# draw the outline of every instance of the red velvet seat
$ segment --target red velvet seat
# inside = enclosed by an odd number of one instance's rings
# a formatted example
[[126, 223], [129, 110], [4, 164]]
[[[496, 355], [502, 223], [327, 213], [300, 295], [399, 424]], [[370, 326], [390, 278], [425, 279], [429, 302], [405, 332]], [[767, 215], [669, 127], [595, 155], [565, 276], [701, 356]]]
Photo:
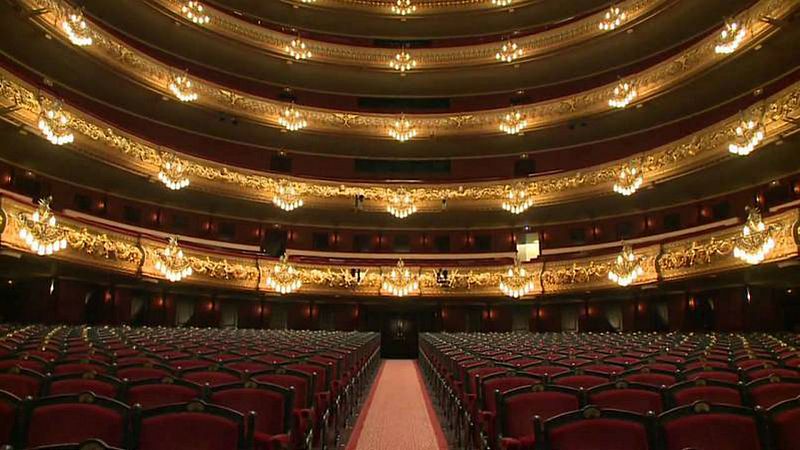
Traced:
[[94, 396], [88, 393], [74, 395], [64, 395], [44, 397], [33, 401], [26, 415], [26, 429], [24, 436], [26, 447], [82, 442], [89, 439], [100, 439], [112, 446], [124, 447], [129, 421], [129, 408], [120, 402], [107, 398]]
[[0, 390], [0, 446], [12, 444], [15, 427], [18, 425], [17, 420], [18, 413], [22, 400], [18, 397], [6, 391]]
[[90, 372], [94, 372], [99, 374], [108, 373], [108, 368], [102, 365], [95, 363], [87, 363], [67, 363], [54, 365], [52, 373], [55, 375], [76, 374], [81, 374]]
[[754, 380], [767, 377], [776, 376], [784, 378], [800, 377], [800, 371], [792, 369], [776, 367], [769, 368], [761, 368], [750, 370], [745, 373], [746, 377], [750, 380]]
[[128, 387], [125, 397], [127, 401], [130, 405], [139, 404], [143, 409], [148, 409], [173, 404], [178, 404], [187, 403], [200, 397], [201, 395], [200, 387], [193, 383], [177, 379], [166, 378], [161, 380], [143, 380], [139, 382], [133, 383]]
[[127, 380], [132, 382], [144, 380], [160, 379], [165, 377], [172, 376], [172, 371], [165, 366], [153, 367], [145, 367], [131, 366], [117, 370], [116, 375], [118, 378]]
[[546, 377], [554, 377], [565, 374], [569, 373], [570, 369], [566, 367], [561, 366], [549, 365], [534, 365], [536, 366], [531, 366], [524, 369], [524, 372], [534, 375]]
[[590, 406], [581, 410], [556, 416], [543, 423], [545, 448], [561, 450], [647, 450], [654, 448], [652, 419], [640, 415], [622, 411], [604, 410]]
[[662, 386], [666, 386], [668, 387], [676, 383], [676, 377], [675, 376], [662, 373], [652, 373], [654, 372], [644, 373], [641, 372], [637, 373], [632, 373], [623, 377], [626, 381], [649, 385], [658, 387]]
[[273, 366], [263, 363], [254, 361], [235, 361], [233, 362], [225, 363], [224, 367], [228, 369], [233, 370], [244, 373], [253, 373], [269, 369]]
[[800, 399], [795, 398], [793, 399], [784, 401], [774, 405], [767, 411], [771, 428], [774, 448], [776, 450], [800, 450]]
[[567, 375], [552, 379], [554, 384], [576, 388], [588, 389], [608, 382], [607, 378], [594, 375]]
[[733, 371], [713, 370], [702, 370], [686, 374], [686, 379], [691, 381], [699, 379], [710, 380], [732, 383], [738, 383], [740, 380], [739, 374]]
[[770, 378], [755, 380], [747, 385], [747, 390], [751, 401], [754, 406], [758, 406], [765, 409], [769, 408], [778, 403], [795, 398], [800, 396], [800, 378], [787, 378], [774, 377]]
[[626, 382], [618, 382], [597, 386], [589, 390], [588, 395], [588, 400], [589, 404], [595, 405], [603, 409], [612, 409], [626, 411], [644, 415], [650, 413], [659, 414], [664, 410], [663, 394], [659, 389], [648, 385], [634, 384], [630, 384]]
[[753, 411], [749, 409], [726, 405], [713, 405], [703, 402], [696, 403], [673, 409], [662, 414], [659, 418], [659, 422], [665, 444], [665, 450], [683, 450], [687, 449], [718, 450], [761, 450], [760, 434], [757, 419]]
[[195, 370], [191, 371], [188, 371], [182, 374], [181, 379], [195, 383], [201, 386], [207, 384], [212, 387], [219, 386], [226, 384], [236, 383], [242, 380], [240, 377], [232, 373], [224, 371], [200, 370]]
[[294, 404], [293, 391], [276, 385], [249, 382], [235, 385], [223, 386], [214, 390], [211, 396], [211, 402], [224, 406], [244, 414], [255, 411], [255, 427], [253, 431], [256, 450], [269, 450], [288, 445], [291, 428], [292, 409]]
[[15, 366], [7, 369], [0, 374], [0, 390], [6, 391], [20, 398], [33, 397], [38, 396], [42, 386], [44, 378], [40, 373]]
[[314, 377], [306, 373], [290, 369], [282, 369], [270, 370], [254, 374], [253, 380], [262, 383], [274, 384], [294, 391], [294, 410], [293, 414], [296, 423], [292, 433], [293, 445], [298, 446], [304, 445], [305, 441], [312, 430], [314, 425], [315, 411], [313, 407], [313, 393]]
[[579, 392], [572, 388], [550, 385], [534, 385], [513, 389], [499, 395], [497, 402], [498, 408], [495, 423], [497, 437], [501, 448], [512, 450], [533, 450], [536, 440], [533, 417], [537, 416], [544, 420], [567, 412], [576, 410], [580, 407]]
[[723, 404], [739, 406], [743, 405], [741, 390], [739, 386], [733, 384], [703, 380], [698, 380], [694, 381], [689, 381], [673, 385], [668, 391], [671, 399], [674, 406], [680, 406], [689, 405], [697, 401], [703, 401], [714, 404]]
[[121, 384], [120, 380], [109, 376], [99, 375], [90, 372], [83, 374], [71, 374], [56, 376], [48, 381], [45, 391], [45, 395], [55, 395], [78, 394], [86, 392], [90, 392], [98, 396], [104, 397], [115, 398], [119, 393]]
[[[163, 406], [141, 411], [135, 414], [134, 426], [136, 443], [135, 447], [139, 450], [176, 450], [180, 449], [205, 450], [252, 448], [252, 435], [245, 434], [245, 420], [243, 415], [231, 409], [198, 401], [185, 404]], [[252, 429], [253, 415], [248, 415], [249, 429]]]
[[32, 370], [37, 372], [44, 373], [47, 366], [47, 361], [34, 357], [24, 357], [22, 358], [12, 358], [0, 360], [0, 371], [4, 371], [14, 367], [18, 367]]

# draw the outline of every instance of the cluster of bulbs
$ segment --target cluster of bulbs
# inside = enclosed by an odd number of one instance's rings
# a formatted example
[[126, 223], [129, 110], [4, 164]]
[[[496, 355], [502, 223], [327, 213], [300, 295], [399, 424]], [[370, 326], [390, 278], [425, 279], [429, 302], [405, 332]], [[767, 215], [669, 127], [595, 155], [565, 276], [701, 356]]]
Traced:
[[39, 99], [40, 112], [37, 124], [39, 129], [48, 141], [55, 145], [64, 145], [74, 142], [74, 136], [70, 129], [71, 117], [63, 110], [63, 106], [61, 102], [57, 100], [51, 100], [43, 97]]
[[633, 165], [625, 165], [619, 173], [617, 180], [613, 186], [613, 191], [624, 196], [629, 196], [636, 192], [642, 185], [644, 180], [642, 171]]
[[295, 187], [287, 182], [281, 182], [277, 187], [272, 200], [274, 205], [286, 211], [291, 211], [301, 207], [304, 205], [304, 201], [299, 195]]
[[743, 42], [747, 32], [745, 27], [734, 21], [726, 21], [725, 25], [718, 38], [715, 48], [715, 52], [718, 54], [729, 54], [734, 52], [741, 44]]
[[163, 249], [156, 252], [156, 256], [155, 267], [165, 278], [171, 282], [177, 282], [193, 274], [193, 270], [189, 258], [185, 256], [179, 245], [176, 237], [171, 237], [167, 246]]
[[50, 208], [50, 204], [51, 198], [39, 200], [39, 205], [36, 211], [29, 217], [21, 214], [20, 221], [21, 224], [19, 232], [19, 236], [34, 253], [41, 256], [51, 255], [54, 253], [67, 248], [66, 231], [60, 228]]
[[638, 93], [634, 83], [625, 81], [626, 82], [621, 82], [613, 89], [611, 97], [608, 102], [609, 106], [613, 108], [624, 108], [632, 102], [637, 97]]
[[158, 174], [158, 178], [165, 186], [171, 190], [179, 190], [189, 186], [191, 181], [186, 176], [186, 166], [181, 162], [175, 158], [164, 157], [162, 160], [161, 168]]
[[267, 277], [266, 282], [269, 287], [281, 294], [289, 294], [299, 289], [303, 283], [299, 272], [294, 266], [289, 263], [287, 255], [285, 253], [280, 259], [278, 263], [275, 264]]
[[741, 156], [747, 156], [762, 142], [766, 135], [766, 131], [761, 117], [755, 119], [748, 119], [742, 118], [734, 130], [734, 141], [730, 143], [728, 148], [730, 153]]
[[412, 139], [417, 136], [417, 131], [412, 122], [407, 119], [402, 114], [401, 117], [394, 122], [388, 131], [389, 136], [402, 143]]
[[518, 45], [518, 44], [510, 40], [504, 43], [503, 43], [499, 50], [495, 56], [496, 60], [508, 63], [510, 63], [519, 58], [523, 55], [523, 51]]
[[419, 281], [418, 276], [405, 267], [403, 261], [399, 260], [397, 264], [388, 275], [383, 276], [381, 285], [383, 290], [397, 297], [405, 297], [419, 290]]
[[305, 128], [308, 124], [303, 114], [292, 105], [283, 110], [278, 119], [279, 124], [289, 131], [296, 131]]
[[608, 278], [612, 281], [623, 287], [630, 285], [644, 273], [644, 271], [639, 257], [635, 255], [631, 246], [625, 245], [622, 250], [622, 252], [618, 255], [608, 271]]
[[535, 287], [534, 278], [523, 266], [517, 257], [513, 266], [509, 268], [507, 272], [500, 277], [499, 288], [506, 296], [517, 299], [523, 297], [532, 291]]
[[533, 197], [528, 192], [523, 185], [519, 185], [510, 189], [509, 189], [504, 200], [501, 205], [501, 208], [513, 214], [520, 214], [533, 206], [534, 202]]
[[89, 27], [83, 16], [82, 12], [77, 11], [68, 13], [62, 18], [60, 24], [62, 29], [72, 44], [83, 47], [92, 45], [93, 41]]
[[289, 42], [284, 48], [286, 52], [292, 59], [297, 60], [304, 60], [312, 57], [312, 52], [308, 49], [307, 44], [298, 37]]
[[210, 18], [205, 12], [205, 7], [198, 1], [190, 0], [185, 2], [181, 8], [181, 11], [187, 19], [196, 24], [201, 25], [205, 25], [210, 22]]
[[500, 122], [499, 129], [504, 132], [512, 135], [517, 134], [521, 134], [528, 124], [526, 115], [519, 111], [513, 111], [505, 115]]
[[403, 50], [395, 55], [389, 64], [391, 68], [402, 73], [404, 73], [413, 69], [416, 68], [417, 63], [407, 51]]
[[395, 194], [388, 200], [387, 211], [394, 216], [401, 219], [405, 218], [417, 212], [417, 207], [414, 203], [410, 193], [401, 191]]
[[180, 75], [175, 75], [171, 77], [168, 87], [173, 94], [182, 102], [192, 102], [198, 100], [198, 94], [194, 91], [192, 82], [187, 75], [184, 74]]
[[392, 12], [397, 15], [404, 16], [412, 14], [416, 11], [416, 6], [412, 4], [411, 0], [396, 0], [395, 4], [391, 8]]

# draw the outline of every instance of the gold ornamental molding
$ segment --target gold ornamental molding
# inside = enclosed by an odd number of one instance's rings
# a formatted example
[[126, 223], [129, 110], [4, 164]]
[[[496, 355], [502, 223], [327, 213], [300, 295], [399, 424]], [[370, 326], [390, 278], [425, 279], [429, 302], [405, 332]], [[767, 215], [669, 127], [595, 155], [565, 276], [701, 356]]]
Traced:
[[[252, 23], [212, 7], [207, 7], [203, 10], [209, 19], [207, 23], [197, 24], [198, 27], [227, 38], [244, 43], [278, 57], [291, 60], [285, 50], [286, 44], [298, 36], [275, 31]], [[522, 56], [513, 62], [518, 63], [582, 43], [607, 33], [599, 27], [607, 11], [604, 10], [575, 22], [514, 40]], [[398, 52], [398, 48], [392, 49], [344, 45], [302, 38], [312, 55], [311, 60], [317, 62], [355, 66], [383, 71], [392, 71], [390, 64]], [[503, 42], [499, 41], [486, 44], [427, 49], [412, 49], [413, 56], [417, 63], [416, 71], [496, 64], [500, 64], [496, 56]], [[630, 26], [649, 16], [668, 0], [627, 0], [616, 5], [626, 12], [625, 26]], [[150, 3], [157, 5], [184, 22], [192, 23], [184, 11], [186, 0], [150, 0]]]
[[[177, 95], [180, 100], [191, 98], [194, 103], [212, 109], [226, 112], [270, 126], [284, 128], [283, 120], [288, 109], [303, 119], [303, 130], [330, 133], [349, 134], [388, 139], [400, 118], [396, 115], [356, 113], [295, 105], [255, 96], [185, 74], [183, 68], [169, 66], [144, 54], [95, 26], [87, 25], [83, 38], [91, 38], [92, 45], [80, 46], [87, 53], [143, 84], [169, 97]], [[720, 33], [714, 33], [681, 53], [629, 77], [624, 81], [636, 86], [636, 103], [664, 93], [685, 81], [729, 57], [731, 53], [740, 51], [763, 40], [777, 29], [773, 24], [788, 15], [800, 4], [800, 0], [761, 0], [732, 19], [746, 27], [746, 31], [731, 52], [723, 53], [718, 52]], [[518, 113], [527, 118], [526, 129], [542, 127], [580, 117], [607, 112], [613, 108], [608, 101], [615, 97], [616, 82], [573, 95], [513, 108], [479, 111], [463, 114], [414, 114], [405, 116], [418, 139], [449, 135], [498, 134], [505, 117]], [[59, 39], [69, 43], [71, 37], [63, 28], [63, 18], [75, 13], [69, 4], [61, 0], [20, 0], [29, 10], [38, 12], [30, 17]], [[176, 90], [176, 77], [183, 77], [191, 82], [191, 93]]]
[[[34, 213], [35, 206], [4, 196], [0, 201], [2, 217], [8, 217], [8, 223], [2, 231], [2, 246], [36, 257], [46, 257], [164, 281], [164, 275], [155, 266], [158, 252], [163, 252], [168, 244], [165, 239], [126, 233], [58, 216], [58, 225], [68, 236], [68, 247], [50, 256], [36, 256], [19, 233], [24, 217]], [[637, 286], [746, 268], [752, 266], [733, 255], [733, 249], [741, 238], [741, 224], [732, 227], [682, 240], [633, 249], [642, 268], [632, 285]], [[276, 294], [266, 281], [279, 261], [244, 252], [234, 254], [221, 249], [185, 247], [183, 256], [192, 269], [191, 273], [179, 282], [185, 283]], [[535, 286], [523, 298], [529, 299], [544, 295], [620, 288], [608, 276], [618, 253], [575, 259], [536, 261], [524, 264]], [[345, 263], [341, 265], [307, 264], [292, 264], [301, 286], [296, 292], [311, 294], [365, 296], [390, 296], [382, 287], [382, 280], [393, 269], [392, 265], [350, 266]], [[419, 289], [410, 295], [424, 297], [501, 297], [500, 282], [503, 276], [513, 266], [509, 265], [465, 267], [420, 267], [406, 266], [419, 281]], [[766, 231], [775, 242], [774, 248], [767, 254], [762, 263], [770, 263], [797, 258], [800, 244], [795, 238], [800, 222], [800, 209], [792, 209], [766, 218]]]
[[[82, 111], [63, 105], [69, 119], [68, 127], [75, 136], [75, 142], [59, 147], [65, 151], [75, 151], [155, 181], [166, 163], [179, 164], [190, 183], [189, 189], [272, 204], [277, 194], [288, 187], [308, 207], [327, 209], [352, 208], [353, 197], [363, 196], [365, 211], [386, 211], [393, 198], [407, 197], [419, 212], [440, 212], [442, 200], [448, 200], [448, 209], [499, 210], [512, 193], [523, 193], [535, 206], [563, 203], [612, 193], [614, 185], [625, 168], [636, 166], [646, 185], [667, 181], [733, 157], [728, 147], [734, 139], [742, 116], [755, 117], [763, 124], [765, 136], [759, 148], [798, 128], [800, 112], [800, 81], [743, 112], [674, 142], [616, 161], [548, 176], [488, 183], [440, 184], [423, 186], [382, 183], [339, 183], [291, 177], [279, 177], [187, 156], [125, 132]], [[38, 123], [43, 111], [39, 93], [32, 87], [0, 68], [0, 107], [6, 110], [6, 118], [29, 128], [39, 135]]]
[[[517, 9], [538, 3], [542, 0], [399, 0], [407, 2], [414, 8], [412, 16], [417, 17], [448, 13], [455, 13], [473, 11], [489, 13], [495, 11], [512, 12]], [[405, 19], [408, 15], [399, 15], [397, 11], [398, 0], [281, 0], [297, 8], [303, 7], [345, 10], [368, 13], [380, 16], [387, 16]]]

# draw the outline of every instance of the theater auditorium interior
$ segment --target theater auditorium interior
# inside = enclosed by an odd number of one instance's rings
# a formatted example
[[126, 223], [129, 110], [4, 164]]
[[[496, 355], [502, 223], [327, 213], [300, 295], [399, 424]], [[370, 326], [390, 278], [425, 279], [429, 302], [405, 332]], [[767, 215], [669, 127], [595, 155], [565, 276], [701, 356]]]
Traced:
[[800, 0], [0, 0], [0, 450], [800, 450]]

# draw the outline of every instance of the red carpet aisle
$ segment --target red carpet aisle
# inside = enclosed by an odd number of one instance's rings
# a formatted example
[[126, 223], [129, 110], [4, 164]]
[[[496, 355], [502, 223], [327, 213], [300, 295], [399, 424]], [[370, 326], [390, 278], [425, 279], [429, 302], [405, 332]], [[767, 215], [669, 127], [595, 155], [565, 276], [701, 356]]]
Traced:
[[347, 450], [446, 450], [447, 446], [443, 433], [432, 406], [416, 361], [412, 360], [387, 360], [383, 362], [369, 397], [351, 435]]

